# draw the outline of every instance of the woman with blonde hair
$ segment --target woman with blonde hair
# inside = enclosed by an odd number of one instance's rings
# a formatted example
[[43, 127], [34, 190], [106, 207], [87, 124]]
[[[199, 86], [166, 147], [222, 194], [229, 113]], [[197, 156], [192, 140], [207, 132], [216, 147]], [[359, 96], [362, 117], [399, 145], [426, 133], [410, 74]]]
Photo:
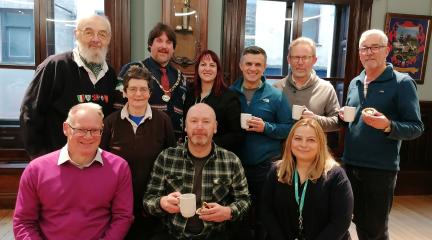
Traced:
[[263, 222], [268, 231], [269, 239], [309, 239], [351, 239], [348, 230], [351, 221], [353, 209], [353, 195], [349, 181], [344, 171], [335, 160], [329, 151], [325, 134], [322, 128], [316, 120], [308, 118], [299, 120], [293, 127], [287, 139], [282, 160], [276, 162], [270, 171], [263, 189], [262, 211], [261, 213]]

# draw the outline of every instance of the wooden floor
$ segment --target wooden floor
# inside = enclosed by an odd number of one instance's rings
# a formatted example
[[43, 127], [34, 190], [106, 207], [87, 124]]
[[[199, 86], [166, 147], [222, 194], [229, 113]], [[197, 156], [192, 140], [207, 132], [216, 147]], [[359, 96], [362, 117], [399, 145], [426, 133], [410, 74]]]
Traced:
[[[392, 210], [390, 216], [390, 220], [389, 227], [391, 240], [428, 240], [432, 239], [432, 195], [427, 196], [399, 196], [395, 197]], [[351, 223], [350, 231], [352, 240], [358, 240], [358, 239], [355, 233], [355, 225]]]
[[[395, 197], [393, 208], [390, 217], [390, 223], [389, 227], [390, 231], [390, 238], [393, 240], [428, 240], [432, 239], [432, 195], [428, 196], [401, 196]], [[9, 209], [0, 210], [0, 240], [10, 240], [14, 239], [12, 229], [12, 218], [13, 210]], [[358, 240], [355, 233], [355, 226], [351, 225], [350, 230], [353, 240]]]
[[4, 209], [0, 209], [0, 240], [10, 240], [14, 239], [14, 237], [12, 229], [12, 220], [13, 210], [9, 209], [5, 210]]

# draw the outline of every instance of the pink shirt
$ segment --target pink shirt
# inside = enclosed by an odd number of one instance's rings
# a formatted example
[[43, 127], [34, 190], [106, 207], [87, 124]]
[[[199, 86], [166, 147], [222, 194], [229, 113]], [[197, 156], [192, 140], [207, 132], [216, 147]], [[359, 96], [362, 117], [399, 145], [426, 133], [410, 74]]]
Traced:
[[22, 239], [123, 239], [127, 232], [133, 220], [133, 200], [130, 170], [125, 160], [118, 156], [103, 150], [101, 154], [103, 164], [95, 160], [91, 166], [80, 169], [69, 161], [58, 164], [60, 151], [56, 151], [32, 160], [23, 173], [20, 183], [13, 221], [15, 238]]

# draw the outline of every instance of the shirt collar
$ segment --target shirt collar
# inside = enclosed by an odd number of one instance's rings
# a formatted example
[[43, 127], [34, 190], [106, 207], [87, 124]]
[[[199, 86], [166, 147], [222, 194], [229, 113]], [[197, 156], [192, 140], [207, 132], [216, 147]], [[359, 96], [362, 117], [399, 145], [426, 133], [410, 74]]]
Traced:
[[99, 147], [93, 160], [89, 163], [83, 166], [79, 166], [74, 162], [71, 159], [68, 152], [68, 145], [66, 144], [60, 151], [59, 159], [58, 160], [57, 165], [61, 165], [65, 163], [66, 162], [70, 161], [73, 165], [78, 167], [82, 169], [83, 168], [91, 166], [95, 161], [99, 162], [102, 166], [103, 164], [103, 160], [101, 155], [102, 151]]
[[128, 109], [128, 103], [126, 103], [124, 107], [122, 109], [120, 113], [120, 118], [122, 119], [126, 119], [131, 125], [134, 132], [135, 133], [136, 133], [138, 126], [148, 119], [151, 120], [152, 118], [152, 112], [150, 104], [147, 105], [146, 111], [144, 115], [144, 118], [139, 122], [141, 123], [137, 124], [132, 120], [130, 119]]
[[[128, 107], [128, 103], [126, 103], [123, 107], [121, 111], [121, 119], [125, 119], [126, 118], [131, 121], [129, 117]], [[152, 112], [150, 104], [148, 103], [146, 108], [146, 112], [145, 112], [143, 120], [142, 119], [141, 123], [145, 121], [144, 120], [148, 119], [152, 119]]]
[[73, 49], [73, 59], [79, 67], [83, 67], [88, 73], [89, 77], [93, 84], [96, 84], [105, 74], [108, 70], [108, 66], [105, 60], [103, 63], [102, 66], [102, 71], [99, 72], [98, 76], [95, 76], [91, 70], [87, 67], [86, 67], [84, 63], [81, 59], [79, 53], [78, 47], [77, 47]]
[[287, 81], [291, 81], [291, 85], [298, 90], [301, 90], [307, 88], [312, 85], [316, 82], [317, 77], [316, 73], [314, 69], [312, 69], [310, 73], [309, 77], [304, 84], [300, 87], [296, 85], [296, 82], [292, 73], [289, 76], [287, 80]]
[[[253, 89], [250, 90], [258, 90], [264, 87], [266, 80], [265, 76], [261, 76], [261, 80], [257, 88]], [[241, 79], [240, 85], [241, 83], [240, 87], [240, 91], [243, 93], [245, 88], [242, 86], [244, 86], [244, 82], [245, 80], [243, 76]]]

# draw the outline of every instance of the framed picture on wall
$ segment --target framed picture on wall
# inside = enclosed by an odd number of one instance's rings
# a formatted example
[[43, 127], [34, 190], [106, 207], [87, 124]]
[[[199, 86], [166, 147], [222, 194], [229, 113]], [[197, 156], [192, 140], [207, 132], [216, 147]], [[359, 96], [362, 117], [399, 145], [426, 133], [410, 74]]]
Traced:
[[432, 16], [391, 13], [386, 13], [385, 32], [388, 37], [390, 50], [387, 61], [393, 64], [395, 70], [408, 74], [419, 84], [423, 84], [424, 80], [431, 32], [431, 22]]

